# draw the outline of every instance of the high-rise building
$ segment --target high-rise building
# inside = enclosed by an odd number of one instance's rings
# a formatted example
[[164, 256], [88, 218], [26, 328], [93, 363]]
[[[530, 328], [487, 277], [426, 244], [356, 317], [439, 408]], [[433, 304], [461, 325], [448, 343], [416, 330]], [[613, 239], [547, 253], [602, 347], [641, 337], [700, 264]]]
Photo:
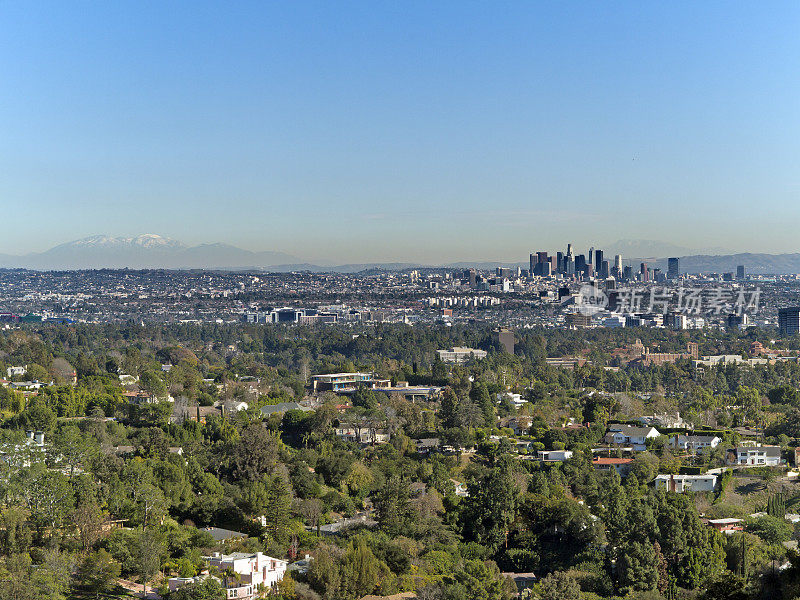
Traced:
[[609, 278], [610, 272], [609, 261], [604, 260], [597, 264], [599, 271], [599, 277], [604, 278]]
[[464, 279], [467, 280], [470, 288], [475, 288], [477, 284], [477, 273], [475, 269], [467, 269], [464, 273]]
[[779, 308], [778, 322], [780, 334], [783, 335], [794, 335], [800, 332], [800, 307]]
[[565, 269], [564, 268], [564, 254], [560, 251], [556, 253], [556, 272], [561, 273], [563, 273]]
[[679, 258], [675, 257], [670, 257], [672, 258], [668, 258], [668, 267], [667, 278], [672, 280], [673, 279], [678, 279], [680, 274], [679, 263]]
[[504, 351], [510, 354], [514, 354], [515, 348], [515, 336], [512, 330], [505, 328], [500, 328], [494, 331], [495, 341], [502, 347]]
[[749, 318], [748, 314], [744, 313], [740, 314], [733, 313], [728, 315], [727, 320], [727, 327], [730, 329], [745, 328], [749, 323]]
[[575, 273], [585, 274], [587, 266], [587, 262], [585, 256], [581, 254], [575, 257]]
[[531, 253], [529, 257], [529, 276], [533, 276], [534, 274], [535, 267], [538, 261], [537, 257], [535, 254]]
[[[588, 255], [587, 264], [593, 264], [593, 258], [595, 251], [594, 252], [594, 247], [590, 247]], [[594, 263], [596, 265], [600, 263]]]
[[648, 266], [646, 262], [642, 262], [640, 266], [640, 270], [641, 280], [644, 282], [648, 282], [650, 279]]
[[603, 251], [599, 249], [594, 251], [594, 261], [595, 269], [599, 271], [603, 262]]
[[611, 275], [617, 279], [621, 279], [623, 275], [622, 263], [622, 259], [621, 255], [616, 255], [614, 261], [614, 265], [611, 271]]
[[737, 280], [744, 280], [745, 278], [745, 267], [744, 265], [741, 265], [737, 266], [736, 276]]
[[629, 265], [623, 268], [623, 279], [627, 281], [631, 281], [633, 278], [633, 274], [632, 267], [633, 266]]

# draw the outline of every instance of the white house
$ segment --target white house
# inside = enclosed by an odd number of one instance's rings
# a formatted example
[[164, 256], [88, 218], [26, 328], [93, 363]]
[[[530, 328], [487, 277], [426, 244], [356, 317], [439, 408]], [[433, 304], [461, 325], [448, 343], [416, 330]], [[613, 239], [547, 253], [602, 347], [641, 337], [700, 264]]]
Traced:
[[441, 361], [451, 363], [462, 364], [472, 358], [478, 359], [482, 359], [487, 356], [487, 352], [483, 350], [464, 347], [454, 347], [446, 350], [437, 350], [437, 353]]
[[518, 409], [522, 407], [527, 401], [523, 398], [521, 394], [508, 392], [496, 394], [496, 398], [498, 402], [500, 402], [505, 399], [509, 399], [514, 405]]
[[236, 580], [223, 577], [228, 599], [245, 600], [251, 600], [262, 590], [269, 589], [282, 579], [287, 569], [288, 562], [283, 560], [267, 556], [260, 552], [252, 553], [235, 552], [230, 554], [215, 553], [209, 557], [205, 557], [209, 564], [209, 568], [216, 568], [220, 574], [229, 569], [237, 574]]
[[545, 462], [563, 462], [572, 458], [574, 452], [570, 450], [553, 450], [549, 451], [545, 450], [541, 450], [537, 453], [540, 461]]
[[20, 376], [21, 377], [26, 375], [27, 371], [27, 364], [22, 366], [12, 366], [7, 368], [7, 374], [9, 378], [16, 376]]
[[[200, 583], [209, 577], [208, 573], [192, 577], [170, 577], [168, 580], [168, 587], [170, 592], [173, 592], [187, 585]], [[219, 582], [219, 578], [213, 577]]]
[[340, 439], [351, 442], [357, 442], [363, 445], [367, 445], [388, 443], [391, 439], [391, 435], [387, 430], [370, 426], [362, 426], [355, 424], [342, 423], [335, 428], [335, 435]]
[[721, 441], [721, 438], [711, 435], [678, 435], [670, 438], [670, 443], [671, 447], [683, 450], [686, 450], [697, 453], [701, 452], [707, 448], [716, 448]]
[[716, 488], [717, 476], [712, 474], [700, 475], [687, 475], [659, 474], [655, 480], [655, 485], [656, 489], [664, 489], [675, 492], [680, 493], [688, 491], [695, 492], [701, 492], [712, 491]]
[[657, 438], [660, 434], [654, 427], [639, 427], [623, 424], [612, 424], [608, 426], [609, 430], [604, 439], [606, 443], [618, 445], [627, 445], [632, 447], [636, 451], [642, 451], [646, 449], [646, 440], [652, 438]]
[[733, 461], [729, 456], [729, 462], [737, 465], [760, 466], [779, 466], [781, 459], [781, 448], [778, 446], [757, 446], [743, 447], [741, 446], [731, 451], [731, 455], [735, 455]]

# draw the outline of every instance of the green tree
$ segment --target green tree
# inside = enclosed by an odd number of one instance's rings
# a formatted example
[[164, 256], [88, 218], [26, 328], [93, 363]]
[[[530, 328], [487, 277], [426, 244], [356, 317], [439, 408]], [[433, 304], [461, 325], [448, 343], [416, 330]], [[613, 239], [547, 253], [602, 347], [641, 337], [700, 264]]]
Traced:
[[575, 578], [567, 573], [560, 571], [556, 571], [548, 575], [540, 582], [539, 595], [540, 600], [578, 600], [580, 597], [580, 587]]
[[343, 583], [339, 567], [342, 561], [342, 553], [339, 547], [323, 545], [314, 554], [314, 559], [311, 564], [308, 574], [308, 580], [311, 587], [325, 599], [330, 600], [338, 596], [340, 587]]
[[152, 370], [149, 369], [144, 371], [140, 374], [139, 385], [144, 391], [156, 398], [161, 399], [166, 398], [167, 394], [167, 389], [165, 384], [159, 374]]
[[285, 544], [288, 538], [289, 532], [289, 518], [291, 507], [291, 495], [286, 482], [283, 477], [279, 475], [275, 475], [270, 479], [266, 496], [265, 511], [264, 515], [266, 519], [266, 531], [272, 539], [281, 544]]
[[406, 535], [410, 527], [413, 516], [413, 511], [409, 501], [409, 491], [407, 482], [396, 475], [389, 477], [376, 497], [376, 504], [379, 527], [390, 536]]
[[95, 593], [96, 597], [99, 598], [101, 593], [109, 592], [116, 586], [116, 582], [121, 573], [121, 565], [104, 549], [100, 549], [87, 555], [82, 562], [78, 574], [78, 578], [82, 586]]
[[258, 479], [264, 474], [270, 474], [278, 459], [278, 441], [259, 423], [253, 423], [243, 429], [239, 440], [231, 446], [230, 454], [232, 461], [232, 475], [236, 480], [254, 481]]
[[632, 542], [623, 550], [619, 565], [619, 586], [622, 593], [627, 593], [631, 591], [641, 591], [655, 589], [659, 582], [659, 565], [654, 547], [647, 543]]
[[227, 596], [225, 590], [217, 580], [209, 577], [200, 582], [187, 585], [180, 588], [169, 595], [169, 600], [225, 600]]
[[469, 493], [463, 515], [465, 531], [476, 541], [487, 546], [495, 551], [505, 544], [510, 525], [515, 519], [518, 506], [518, 492], [512, 473], [510, 461], [506, 458], [498, 466], [491, 468], [482, 479], [471, 482], [468, 488]]
[[381, 574], [381, 563], [361, 537], [350, 542], [345, 553], [341, 568], [341, 580], [347, 591], [347, 597], [359, 598], [374, 591], [379, 582], [379, 578]]
[[163, 545], [153, 534], [146, 530], [142, 530], [137, 533], [132, 555], [136, 571], [140, 578], [145, 596], [147, 595], [147, 584], [154, 579], [160, 570], [161, 560], [164, 550]]

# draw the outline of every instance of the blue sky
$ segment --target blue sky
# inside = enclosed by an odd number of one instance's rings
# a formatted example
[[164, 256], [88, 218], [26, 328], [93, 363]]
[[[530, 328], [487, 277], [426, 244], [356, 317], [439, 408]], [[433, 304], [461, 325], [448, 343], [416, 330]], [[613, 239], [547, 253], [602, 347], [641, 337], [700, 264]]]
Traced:
[[304, 258], [347, 261], [519, 259], [536, 249], [607, 243], [623, 238], [659, 239], [694, 248], [717, 246], [744, 251], [799, 252], [796, 231], [800, 208], [800, 5], [796, 2], [318, 2], [59, 2], [0, 3], [0, 198], [4, 223], [0, 252], [19, 254], [94, 234], [127, 235], [153, 232], [191, 243], [223, 241], [254, 250], [281, 250]]

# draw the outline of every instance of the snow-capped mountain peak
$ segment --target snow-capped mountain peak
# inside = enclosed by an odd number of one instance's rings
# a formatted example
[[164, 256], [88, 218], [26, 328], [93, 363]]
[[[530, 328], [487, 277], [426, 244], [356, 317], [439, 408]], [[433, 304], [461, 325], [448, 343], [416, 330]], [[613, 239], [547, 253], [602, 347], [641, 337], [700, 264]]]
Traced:
[[104, 235], [97, 235], [88, 237], [61, 245], [60, 248], [64, 249], [71, 248], [94, 248], [113, 249], [134, 248], [132, 247], [151, 249], [177, 249], [187, 247], [182, 242], [166, 237], [155, 234], [142, 234], [132, 237], [116, 237]]

